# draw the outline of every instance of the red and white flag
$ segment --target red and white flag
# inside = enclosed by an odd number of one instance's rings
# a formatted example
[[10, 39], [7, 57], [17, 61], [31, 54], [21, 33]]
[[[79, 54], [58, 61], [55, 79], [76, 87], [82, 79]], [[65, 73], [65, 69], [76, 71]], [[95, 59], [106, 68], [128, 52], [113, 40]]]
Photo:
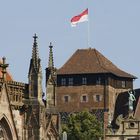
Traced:
[[74, 16], [71, 20], [71, 26], [74, 27], [79, 23], [82, 22], [88, 21], [88, 9], [85, 10], [80, 14], [76, 16]]

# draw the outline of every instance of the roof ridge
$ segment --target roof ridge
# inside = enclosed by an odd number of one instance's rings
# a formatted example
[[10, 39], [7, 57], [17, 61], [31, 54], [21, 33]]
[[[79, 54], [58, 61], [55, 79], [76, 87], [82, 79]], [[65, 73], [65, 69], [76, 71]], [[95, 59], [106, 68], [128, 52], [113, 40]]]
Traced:
[[[113, 63], [103, 55], [95, 49], [96, 51], [96, 53], [95, 53], [100, 65], [103, 69], [111, 73], [112, 73], [110, 70], [103, 66], [105, 65], [103, 61], [102, 63], [104, 64], [101, 64], [100, 59], [97, 57], [101, 57], [98, 55], [97, 56], [97, 52], [103, 57], [108, 61], [106, 62], [108, 62], [114, 67], [120, 70], [120, 71], [124, 71], [119, 68]], [[130, 73], [125, 72], [125, 73], [129, 74]]]
[[88, 47], [90, 48], [86, 48], [76, 49], [79, 50], [85, 50], [83, 51], [88, 50], [97, 50], [94, 48]]
[[99, 57], [101, 56], [97, 55], [97, 51], [99, 53], [96, 49], [94, 51], [98, 61], [100, 66], [105, 70], [109, 72], [111, 72], [109, 70], [104, 67], [101, 63]]
[[77, 49], [76, 52], [73, 53], [70, 57], [64, 64], [64, 65], [61, 65], [63, 66], [58, 69], [62, 69], [64, 67], [66, 67], [64, 66], [72, 59], [70, 58], [74, 58], [73, 57], [76, 53], [77, 52], [81, 49]]

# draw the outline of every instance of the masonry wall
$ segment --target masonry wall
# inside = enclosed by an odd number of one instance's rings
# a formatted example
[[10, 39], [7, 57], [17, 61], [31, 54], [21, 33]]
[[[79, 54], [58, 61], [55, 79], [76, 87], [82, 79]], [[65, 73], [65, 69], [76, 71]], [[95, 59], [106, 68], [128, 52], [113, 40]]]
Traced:
[[108, 96], [108, 100], [107, 98], [108, 102], [108, 106], [110, 110], [109, 109], [109, 114], [110, 112], [113, 117], [114, 112], [115, 104], [117, 97], [119, 94], [119, 93], [124, 92], [129, 90], [131, 89], [122, 89], [124, 88], [120, 89], [115, 89], [114, 87], [110, 86], [108, 86], [107, 90]]
[[[88, 86], [84, 85], [82, 86], [70, 86], [64, 87], [66, 86], [57, 87], [56, 91], [57, 95], [57, 106], [60, 112], [74, 112], [81, 111], [85, 108], [88, 108], [89, 110], [96, 109], [103, 109], [105, 108], [111, 110], [112, 116], [114, 112], [115, 102], [117, 97], [120, 92], [123, 92], [128, 90], [130, 89], [116, 89], [110, 86], [106, 86], [106, 87], [102, 85]], [[82, 101], [82, 96], [87, 96], [87, 101]], [[68, 96], [68, 102], [65, 102], [65, 96]], [[100, 95], [99, 96], [100, 100], [98, 102], [96, 96]], [[105, 96], [105, 100], [104, 98]]]
[[[103, 98], [104, 94], [104, 86], [99, 85], [95, 86], [88, 86], [85, 85], [81, 86], [77, 86], [71, 87], [73, 86], [64, 87], [66, 86], [57, 87], [56, 91], [57, 95], [57, 106], [60, 112], [74, 112], [81, 111], [85, 108], [88, 108], [89, 110], [96, 109], [103, 109], [104, 107], [104, 102]], [[69, 97], [69, 101], [65, 103], [64, 96], [68, 96]], [[82, 101], [82, 96], [87, 96], [87, 101]], [[99, 95], [100, 97], [100, 101], [97, 101], [96, 99], [96, 95]]]
[[18, 136], [18, 140], [22, 140], [23, 138], [23, 122], [24, 124], [23, 120], [24, 118], [22, 114], [21, 116], [19, 110], [13, 110], [12, 113], [13, 113], [13, 117], [15, 125], [17, 132]]
[[7, 135], [12, 137], [15, 139], [13, 140], [17, 140], [16, 130], [15, 127], [13, 119], [13, 118], [12, 114], [13, 115], [11, 110], [9, 101], [7, 93], [6, 86], [4, 85], [1, 90], [0, 93], [0, 123], [3, 123], [2, 119], [3, 121], [3, 119], [5, 120], [4, 124], [2, 125], [5, 125], [6, 129], [7, 128], [6, 124], [8, 124], [8, 130], [9, 128], [11, 133], [7, 132], [9, 133]]

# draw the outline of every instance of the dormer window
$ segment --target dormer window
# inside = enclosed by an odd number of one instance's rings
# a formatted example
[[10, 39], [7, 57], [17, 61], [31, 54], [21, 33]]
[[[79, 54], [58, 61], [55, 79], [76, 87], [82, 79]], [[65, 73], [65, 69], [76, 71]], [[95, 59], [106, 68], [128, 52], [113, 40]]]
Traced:
[[82, 84], [85, 85], [87, 84], [87, 79], [88, 78], [84, 77], [82, 79]]
[[61, 85], [64, 86], [66, 85], [66, 80], [67, 79], [63, 78], [61, 80]]
[[68, 83], [70, 87], [71, 86], [73, 85], [73, 78], [69, 78], [68, 81], [69, 79]]

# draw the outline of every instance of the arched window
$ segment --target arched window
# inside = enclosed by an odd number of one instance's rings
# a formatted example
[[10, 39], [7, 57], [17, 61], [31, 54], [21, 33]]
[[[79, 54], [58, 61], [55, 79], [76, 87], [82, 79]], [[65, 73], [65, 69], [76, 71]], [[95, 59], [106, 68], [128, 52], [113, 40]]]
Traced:
[[0, 121], [0, 139], [9, 140], [13, 140], [13, 138], [11, 130], [9, 125], [5, 117], [3, 117]]

